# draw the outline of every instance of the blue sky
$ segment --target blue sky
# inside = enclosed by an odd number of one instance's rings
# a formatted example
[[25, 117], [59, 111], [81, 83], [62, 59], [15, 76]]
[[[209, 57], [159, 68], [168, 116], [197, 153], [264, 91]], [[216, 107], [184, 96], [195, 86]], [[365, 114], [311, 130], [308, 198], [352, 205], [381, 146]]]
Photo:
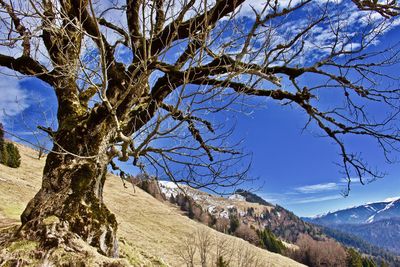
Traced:
[[[400, 196], [400, 163], [390, 164], [385, 163], [383, 156], [375, 143], [363, 138], [348, 138], [348, 146], [357, 151], [361, 151], [370, 164], [389, 174], [384, 178], [362, 185], [355, 180], [352, 184], [350, 193], [348, 197], [343, 197], [342, 193], [346, 186], [341, 170], [334, 164], [340, 160], [338, 148], [330, 139], [318, 137], [320, 131], [314, 127], [301, 131], [307, 120], [304, 112], [295, 107], [287, 106], [283, 107], [274, 101], [267, 101], [263, 107], [256, 110], [250, 115], [236, 114], [231, 114], [232, 118], [236, 123], [236, 130], [234, 138], [243, 138], [245, 150], [252, 153], [252, 167], [250, 173], [252, 177], [258, 178], [255, 182], [246, 186], [259, 189], [255, 192], [269, 201], [278, 204], [292, 211], [301, 216], [310, 216], [334, 210], [362, 204], [368, 202], [381, 201], [387, 198]], [[45, 141], [45, 136], [36, 130], [37, 125], [55, 127], [56, 101], [51, 88], [34, 78], [30, 78], [18, 80], [3, 74], [0, 83], [1, 92], [0, 99], [0, 121], [4, 122], [6, 129], [22, 138], [35, 142], [39, 140]], [[388, 32], [382, 40], [381, 45], [400, 41], [400, 30], [396, 28]], [[393, 66], [389, 71], [394, 73], [398, 72], [398, 66]], [[6, 70], [0, 69], [2, 73], [10, 74]]]
[[252, 175], [259, 178], [258, 182], [261, 188], [256, 192], [268, 201], [279, 204], [301, 216], [311, 216], [333, 210], [344, 208], [369, 202], [381, 201], [390, 197], [400, 196], [400, 167], [399, 163], [391, 164], [385, 164], [377, 147], [366, 140], [354, 140], [350, 145], [356, 149], [364, 147], [363, 151], [367, 154], [377, 155], [370, 160], [371, 165], [377, 166], [388, 174], [385, 178], [376, 180], [362, 186], [356, 178], [352, 183], [349, 196], [343, 197], [342, 193], [347, 185], [340, 173], [341, 169], [337, 167], [334, 163], [340, 160], [337, 146], [326, 138], [317, 137], [310, 131], [302, 131], [306, 116], [297, 110], [288, 107], [284, 108], [271, 102], [266, 109], [255, 112], [251, 119], [238, 120], [238, 129], [247, 129], [242, 132], [245, 137], [245, 147], [253, 153]]

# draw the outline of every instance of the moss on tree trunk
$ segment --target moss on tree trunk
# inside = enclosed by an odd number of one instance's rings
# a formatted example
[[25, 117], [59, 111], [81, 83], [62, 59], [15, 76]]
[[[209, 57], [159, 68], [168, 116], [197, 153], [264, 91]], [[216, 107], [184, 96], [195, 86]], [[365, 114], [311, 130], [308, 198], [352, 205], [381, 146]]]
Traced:
[[43, 180], [41, 189], [29, 203], [21, 216], [22, 225], [19, 236], [32, 240], [38, 240], [46, 247], [68, 246], [68, 239], [75, 234], [81, 238], [90, 245], [96, 247], [99, 252], [105, 255], [114, 257], [118, 256], [118, 248], [116, 236], [117, 222], [115, 217], [103, 203], [103, 188], [107, 171], [108, 159], [106, 153], [107, 143], [109, 131], [99, 128], [89, 131], [85, 128], [68, 129], [67, 133], [57, 132], [57, 143], [47, 158], [43, 174]]

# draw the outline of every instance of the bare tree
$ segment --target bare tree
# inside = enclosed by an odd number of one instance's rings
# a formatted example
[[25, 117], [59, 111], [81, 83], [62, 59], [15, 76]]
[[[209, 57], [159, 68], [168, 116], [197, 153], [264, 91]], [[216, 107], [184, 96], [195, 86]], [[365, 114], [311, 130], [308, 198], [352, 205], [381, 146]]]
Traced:
[[305, 234], [301, 234], [298, 239], [296, 244], [300, 247], [292, 252], [292, 258], [307, 265], [312, 266], [346, 266], [346, 252], [344, 248], [338, 243], [331, 239], [319, 241], [314, 240], [310, 236]]
[[218, 235], [213, 234], [212, 231], [205, 229], [200, 229], [194, 233], [186, 235], [177, 245], [177, 249], [176, 251], [177, 255], [185, 265], [189, 267], [200, 266], [204, 267], [211, 266], [217, 266], [218, 258], [229, 264], [229, 266], [246, 267], [252, 267], [265, 266], [265, 264], [255, 250], [251, 249], [250, 245], [245, 245], [246, 243], [238, 240], [230, 239], [225, 239]]
[[237, 262], [236, 267], [240, 267], [263, 266], [262, 260], [260, 256], [255, 253], [255, 252], [250, 250], [247, 246], [245, 249], [242, 245], [238, 244], [234, 247], [236, 247], [235, 255]]
[[[117, 255], [116, 219], [103, 203], [103, 188], [107, 166], [117, 159], [124, 162], [131, 160], [135, 166], [158, 177], [164, 176], [175, 182], [184, 183], [197, 188], [206, 186], [212, 190], [238, 184], [244, 180], [248, 166], [241, 163], [245, 155], [237, 150], [239, 144], [228, 142], [232, 128], [225, 128], [222, 118], [233, 111], [250, 112], [265, 99], [295, 106], [309, 117], [308, 125], [314, 125], [338, 145], [343, 169], [350, 182], [350, 177], [380, 177], [380, 173], [373, 170], [354, 152], [348, 150], [345, 135], [368, 136], [377, 141], [388, 158], [390, 151], [398, 149], [399, 133], [396, 126], [399, 95], [397, 87], [381, 86], [394, 81], [382, 68], [398, 63], [397, 45], [381, 51], [371, 47], [389, 28], [398, 11], [397, 0], [384, 3], [372, 1], [337, 2], [304, 0], [292, 1], [254, 1], [254, 7], [243, 0], [115, 0], [111, 1], [91, 0], [1, 0], [0, 65], [16, 75], [36, 77], [53, 87], [58, 103], [58, 129], [43, 129], [53, 139], [54, 147], [46, 159], [42, 187], [23, 212], [20, 236], [44, 242], [48, 248], [66, 240], [65, 232], [72, 232], [106, 255]], [[370, 109], [377, 106], [389, 114], [387, 118], [374, 117]], [[49, 216], [60, 219], [50, 228], [44, 223]]]
[[232, 249], [229, 249], [228, 242], [229, 244], [229, 240], [225, 239], [216, 238], [214, 252], [215, 250], [215, 254], [212, 260], [212, 261], [215, 265], [214, 266], [218, 267], [217, 262], [218, 264], [218, 260], [222, 260], [228, 264], [233, 260], [235, 253], [236, 252]]
[[259, 245], [260, 243], [260, 239], [256, 231], [247, 225], [242, 223], [238, 227], [235, 231], [234, 235], [244, 240], [245, 240], [254, 245]]
[[220, 217], [216, 219], [216, 225], [215, 223], [216, 230], [221, 231], [219, 232], [227, 233], [229, 228], [230, 220], [228, 218]]
[[184, 237], [178, 245], [176, 251], [177, 255], [187, 267], [192, 267], [196, 266], [195, 264], [195, 260], [197, 252], [199, 249], [195, 234], [191, 234], [193, 235], [188, 235]]
[[207, 233], [204, 229], [202, 230], [198, 230], [197, 233], [197, 240], [198, 244], [197, 245], [199, 249], [200, 258], [201, 266], [204, 267], [210, 266], [207, 263], [210, 257], [209, 255], [213, 245], [213, 241], [212, 238], [209, 233]]

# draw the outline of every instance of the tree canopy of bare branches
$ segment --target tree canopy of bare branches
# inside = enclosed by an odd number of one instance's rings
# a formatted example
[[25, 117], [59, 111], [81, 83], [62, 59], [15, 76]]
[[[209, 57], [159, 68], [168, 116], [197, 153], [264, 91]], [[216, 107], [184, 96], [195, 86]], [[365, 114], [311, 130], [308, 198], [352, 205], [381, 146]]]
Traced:
[[[366, 136], [375, 140], [389, 161], [390, 151], [397, 150], [400, 137], [397, 125], [399, 101], [399, 91], [396, 78], [386, 73], [384, 68], [398, 63], [398, 45], [393, 43], [378, 51], [379, 38], [396, 24], [399, 7], [396, 1], [317, 1], [307, 0], [285, 1], [203, 0], [115, 0], [111, 1], [93, 0], [0, 0], [0, 65], [9, 74], [36, 77], [53, 87], [58, 103], [58, 129], [43, 128], [53, 140], [54, 148], [47, 158], [42, 187], [23, 213], [21, 235], [33, 239], [43, 239], [39, 233], [49, 233], [44, 240], [64, 240], [53, 229], [72, 231], [106, 255], [117, 255], [116, 234], [117, 225], [114, 215], [102, 204], [102, 192], [108, 165], [117, 166], [116, 162], [131, 162], [139, 168], [159, 177], [164, 176], [175, 182], [200, 187], [206, 186], [213, 190], [245, 181], [248, 165], [242, 164], [245, 154], [238, 148], [240, 144], [229, 140], [233, 128], [224, 126], [223, 113], [228, 112], [249, 112], [265, 101], [274, 101], [284, 105], [291, 105], [307, 115], [309, 120], [305, 127], [315, 127], [338, 146], [343, 170], [350, 183], [352, 177], [381, 177], [380, 173], [369, 167], [355, 151], [348, 151], [346, 136]], [[60, 221], [51, 228], [43, 222], [50, 216], [56, 216]], [[374, 116], [373, 109], [387, 110], [388, 117]]]

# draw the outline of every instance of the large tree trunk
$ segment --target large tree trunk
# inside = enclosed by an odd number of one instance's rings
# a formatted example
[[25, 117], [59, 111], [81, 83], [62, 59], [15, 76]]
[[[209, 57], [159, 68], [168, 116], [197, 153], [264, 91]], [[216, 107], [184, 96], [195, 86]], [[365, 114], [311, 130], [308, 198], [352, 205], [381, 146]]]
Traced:
[[41, 241], [44, 246], [55, 247], [68, 244], [68, 240], [75, 234], [91, 245], [97, 248], [99, 252], [105, 255], [116, 257], [118, 254], [116, 234], [117, 226], [116, 218], [103, 203], [103, 188], [107, 171], [108, 159], [106, 153], [110, 132], [104, 124], [88, 130], [87, 125], [70, 129], [58, 131], [55, 137], [56, 143], [51, 153], [47, 157], [46, 163], [43, 174], [42, 188], [29, 203], [21, 216], [22, 225], [20, 233], [23, 237]]

